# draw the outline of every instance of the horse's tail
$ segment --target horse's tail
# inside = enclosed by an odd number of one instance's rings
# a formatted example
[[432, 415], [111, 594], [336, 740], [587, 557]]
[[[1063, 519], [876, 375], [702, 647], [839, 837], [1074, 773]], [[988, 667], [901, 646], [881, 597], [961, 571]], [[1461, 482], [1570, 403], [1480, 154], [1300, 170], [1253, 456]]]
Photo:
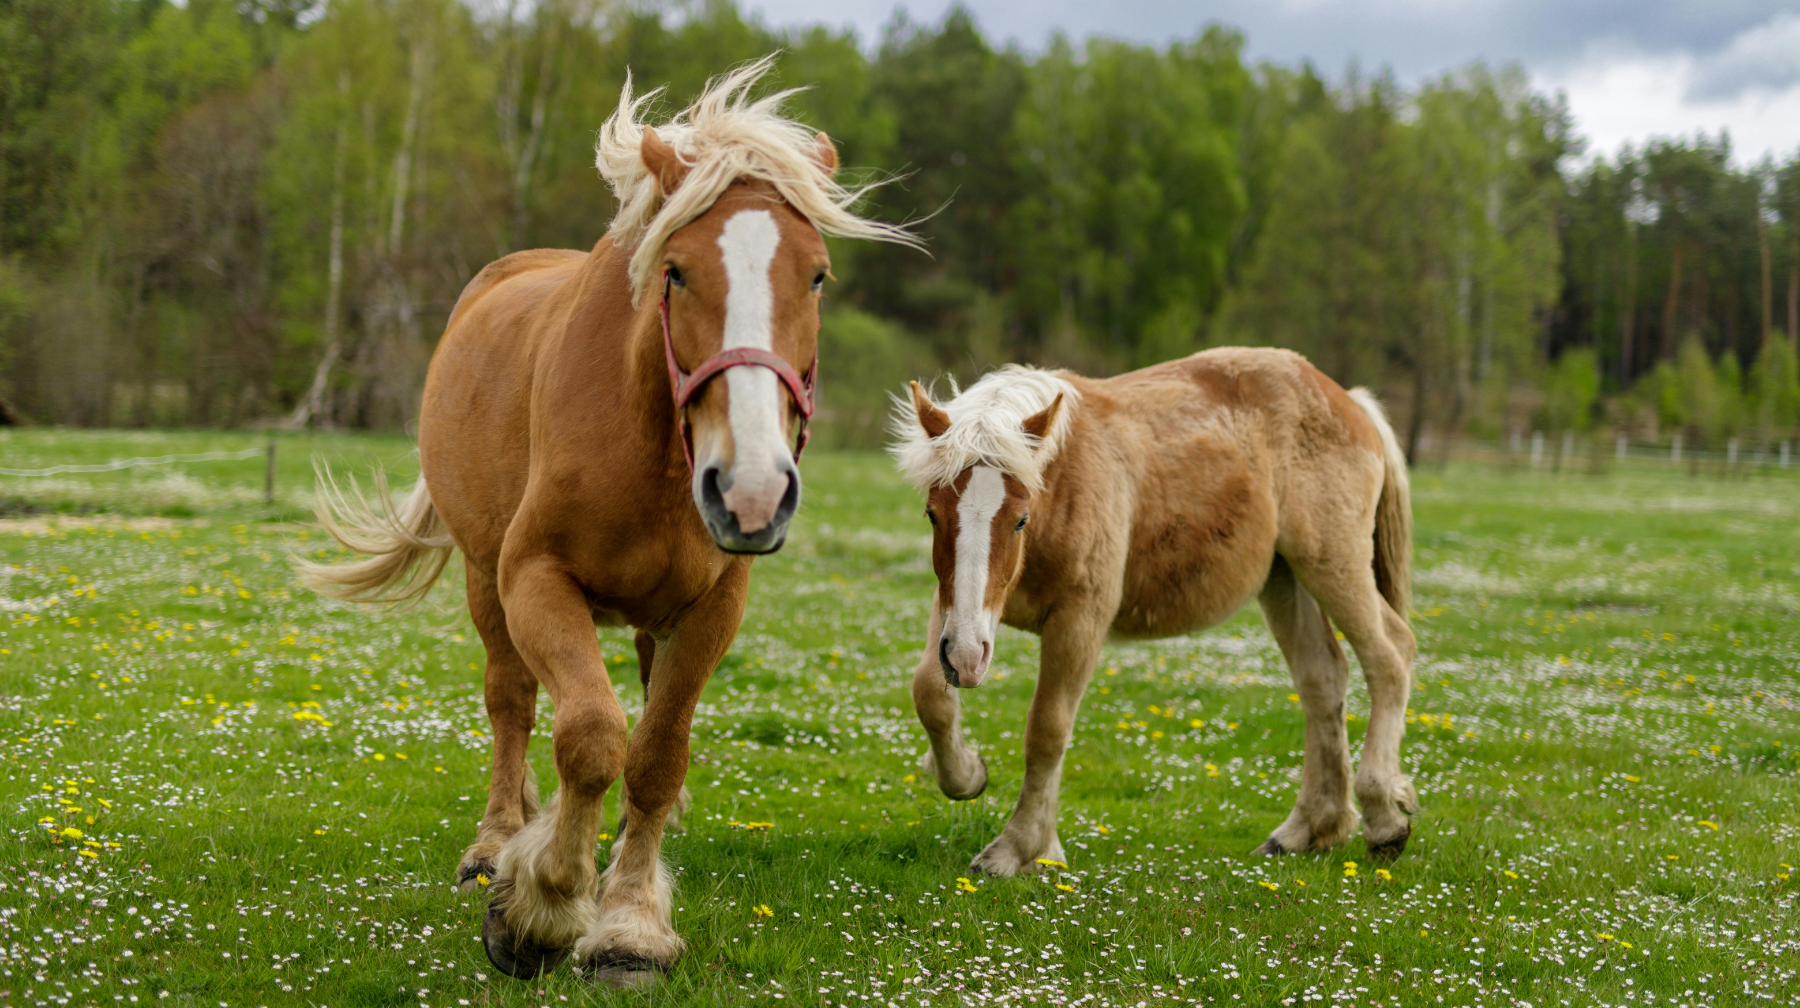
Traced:
[[396, 501], [379, 466], [374, 472], [374, 483], [380, 510], [373, 509], [353, 480], [346, 494], [326, 466], [318, 465], [318, 500], [314, 513], [321, 526], [342, 546], [366, 557], [341, 563], [323, 563], [297, 558], [295, 563], [301, 583], [322, 594], [344, 600], [371, 603], [417, 603], [441, 576], [455, 547], [431, 499], [423, 475], [403, 499]]
[[1374, 537], [1374, 569], [1378, 590], [1403, 621], [1409, 619], [1411, 594], [1412, 522], [1407, 461], [1383, 408], [1373, 394], [1363, 387], [1349, 391], [1350, 397], [1364, 410], [1379, 432], [1382, 445], [1384, 476], [1377, 507]]

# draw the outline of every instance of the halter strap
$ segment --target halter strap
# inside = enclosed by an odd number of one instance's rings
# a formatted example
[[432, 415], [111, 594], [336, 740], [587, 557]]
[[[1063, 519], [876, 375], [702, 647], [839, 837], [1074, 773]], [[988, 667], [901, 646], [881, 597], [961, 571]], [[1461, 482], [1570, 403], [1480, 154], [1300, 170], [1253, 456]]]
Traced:
[[694, 467], [691, 433], [686, 412], [687, 405], [707, 382], [732, 367], [755, 366], [770, 369], [791, 394], [801, 415], [799, 431], [793, 457], [797, 463], [810, 438], [809, 420], [814, 410], [814, 385], [817, 374], [817, 354], [803, 376], [782, 357], [770, 351], [757, 348], [742, 347], [723, 350], [705, 359], [691, 372], [682, 371], [675, 355], [670, 326], [670, 280], [666, 269], [663, 274], [664, 286], [660, 302], [660, 317], [665, 357], [670, 377], [679, 435], [690, 470]]

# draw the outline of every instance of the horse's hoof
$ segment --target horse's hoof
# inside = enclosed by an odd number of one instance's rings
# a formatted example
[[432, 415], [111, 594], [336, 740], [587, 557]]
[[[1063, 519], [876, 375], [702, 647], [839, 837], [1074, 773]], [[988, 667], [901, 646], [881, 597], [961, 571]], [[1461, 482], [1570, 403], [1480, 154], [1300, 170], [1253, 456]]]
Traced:
[[503, 919], [504, 907], [490, 904], [482, 923], [482, 940], [489, 959], [495, 968], [506, 975], [519, 979], [531, 979], [552, 971], [569, 954], [567, 949], [547, 948], [529, 940], [517, 938], [511, 934]]
[[1253, 856], [1264, 856], [1273, 857], [1286, 854], [1291, 852], [1272, 835], [1253, 852]]
[[653, 986], [660, 978], [663, 967], [650, 958], [617, 951], [592, 954], [577, 967], [577, 973], [592, 984], [617, 989], [641, 989]]
[[1411, 825], [1408, 821], [1405, 829], [1395, 837], [1378, 842], [1369, 842], [1368, 847], [1370, 857], [1377, 861], [1385, 863], [1390, 863], [1397, 859], [1404, 850], [1410, 837]]
[[495, 871], [491, 862], [479, 861], [458, 869], [458, 889], [462, 892], [472, 892], [487, 889], [495, 876]]

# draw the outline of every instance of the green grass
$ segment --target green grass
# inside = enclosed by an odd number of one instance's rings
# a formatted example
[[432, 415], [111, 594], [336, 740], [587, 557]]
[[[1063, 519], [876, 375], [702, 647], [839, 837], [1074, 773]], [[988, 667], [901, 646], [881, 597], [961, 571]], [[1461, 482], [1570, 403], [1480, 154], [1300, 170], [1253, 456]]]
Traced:
[[[412, 448], [400, 439], [323, 437], [284, 441], [281, 500], [261, 504], [261, 459], [0, 484], [0, 762], [0, 1004], [322, 1004], [971, 1004], [1360, 1003], [1453, 1005], [1762, 1004], [1800, 998], [1795, 895], [1800, 667], [1800, 481], [1777, 474], [1724, 482], [1648, 466], [1600, 477], [1465, 466], [1416, 474], [1420, 663], [1405, 757], [1425, 805], [1407, 853], [1390, 867], [1370, 863], [1359, 840], [1330, 855], [1261, 860], [1247, 855], [1288, 810], [1297, 781], [1302, 724], [1279, 659], [1254, 610], [1188, 639], [1109, 646], [1076, 730], [1060, 816], [1070, 867], [1043, 879], [974, 879], [970, 893], [957, 879], [1005, 819], [1021, 773], [1019, 742], [1035, 669], [1036, 638], [1007, 632], [995, 681], [962, 697], [993, 782], [977, 802], [949, 803], [915, 769], [923, 741], [907, 697], [931, 585], [920, 504], [877, 455], [809, 455], [806, 504], [785, 552], [757, 563], [749, 615], [696, 715], [690, 827], [664, 848], [679, 880], [678, 927], [690, 951], [652, 994], [593, 991], [566, 970], [532, 984], [495, 976], [475, 939], [483, 902], [449, 885], [486, 793], [478, 644], [449, 585], [421, 612], [380, 614], [321, 602], [294, 587], [284, 557], [323, 545], [302, 524], [310, 451], [357, 465], [380, 457], [404, 471]], [[23, 432], [0, 436], [0, 465], [11, 467], [250, 446], [250, 435]], [[601, 634], [628, 710], [640, 696], [628, 637]], [[553, 777], [545, 736], [532, 754], [546, 791]], [[1367, 711], [1360, 683], [1351, 697], [1353, 741]]]

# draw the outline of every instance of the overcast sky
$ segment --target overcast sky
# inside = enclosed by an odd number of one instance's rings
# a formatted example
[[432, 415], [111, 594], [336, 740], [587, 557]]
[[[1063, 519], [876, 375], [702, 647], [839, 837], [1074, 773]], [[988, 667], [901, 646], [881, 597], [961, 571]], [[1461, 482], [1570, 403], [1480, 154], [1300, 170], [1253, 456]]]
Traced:
[[[1189, 36], [1209, 21], [1222, 21], [1245, 31], [1249, 58], [1293, 62], [1306, 58], [1335, 78], [1354, 59], [1367, 69], [1388, 66], [1410, 83], [1479, 58], [1522, 63], [1538, 88], [1564, 90], [1592, 153], [1612, 153], [1622, 144], [1650, 137], [1729, 129], [1737, 162], [1749, 164], [1770, 153], [1785, 157], [1800, 146], [1800, 0], [1209, 0], [965, 0], [986, 34], [1036, 51], [1057, 28], [1075, 37], [1098, 33], [1151, 43]], [[746, 0], [771, 26], [818, 22], [856, 27], [867, 44], [901, 7], [916, 21], [936, 22], [949, 6], [949, 0]]]

